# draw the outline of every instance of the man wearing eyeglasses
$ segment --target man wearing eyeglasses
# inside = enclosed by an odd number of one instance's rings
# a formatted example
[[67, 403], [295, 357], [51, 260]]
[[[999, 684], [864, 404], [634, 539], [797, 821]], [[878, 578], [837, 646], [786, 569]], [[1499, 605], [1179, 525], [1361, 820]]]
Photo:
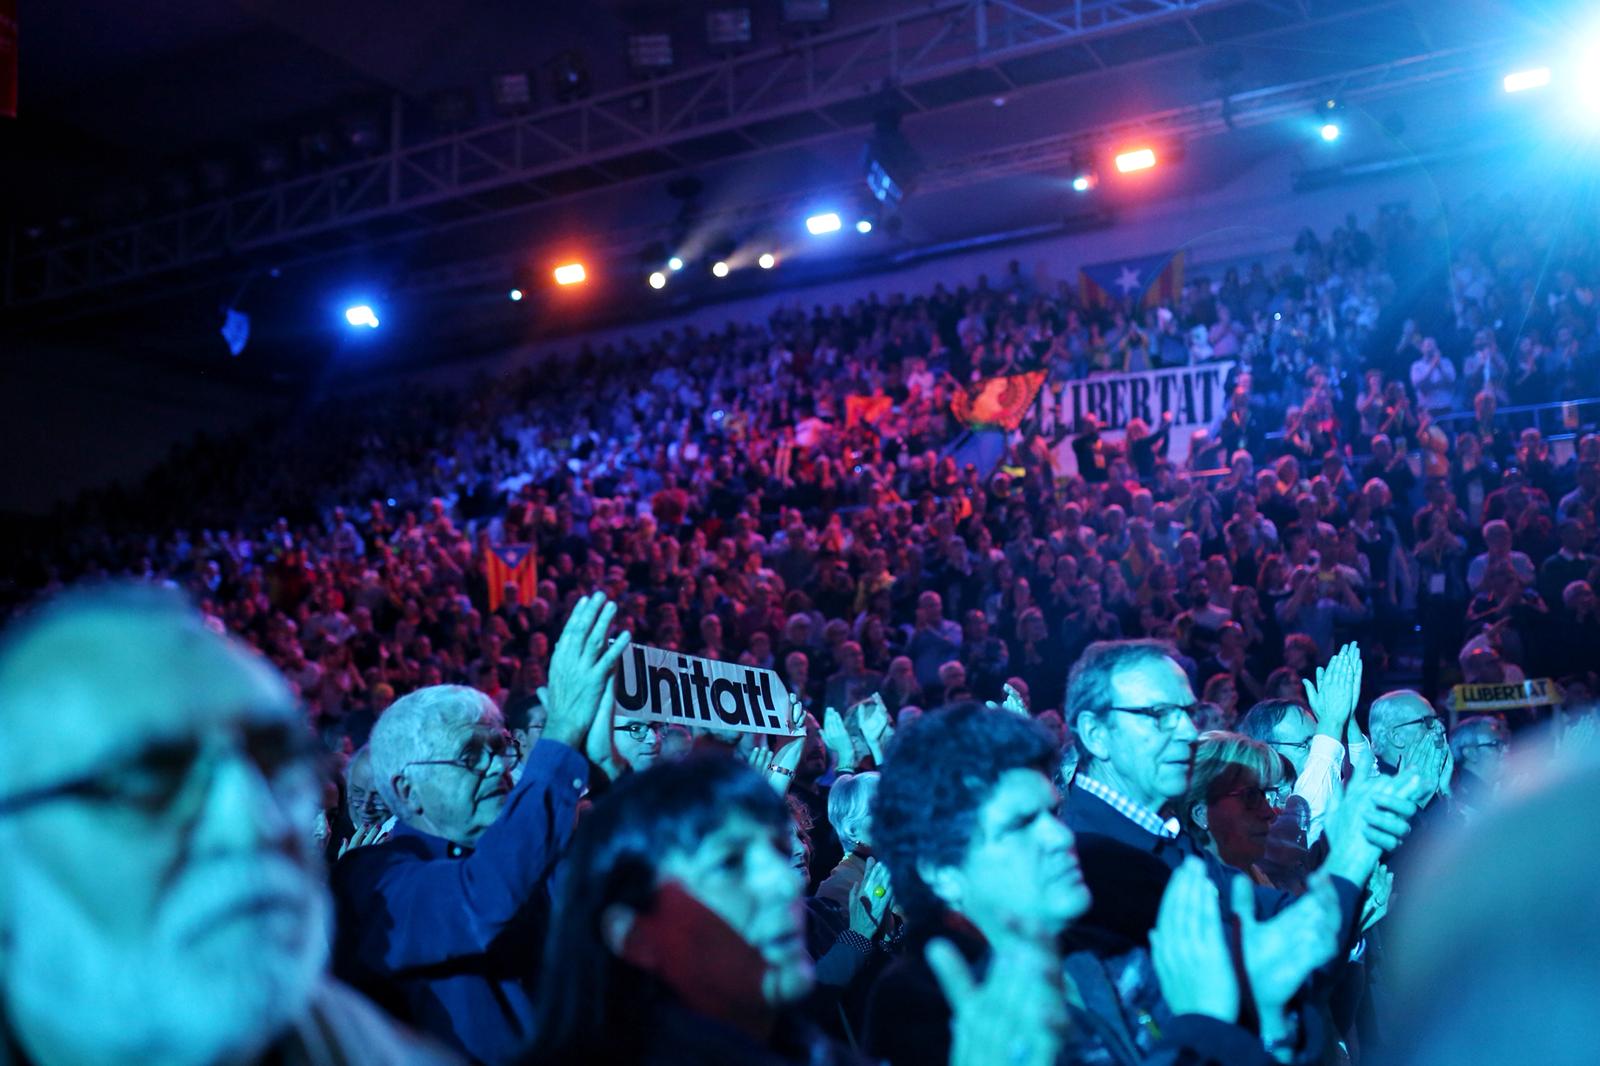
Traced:
[[[1080, 767], [1065, 802], [1065, 819], [1078, 838], [1080, 854], [1095, 902], [1085, 921], [1129, 942], [1142, 944], [1153, 924], [1168, 877], [1190, 855], [1204, 859], [1222, 888], [1231, 874], [1181, 832], [1171, 806], [1188, 785], [1197, 733], [1190, 716], [1196, 701], [1189, 680], [1165, 644], [1153, 641], [1116, 641], [1091, 644], [1074, 666], [1067, 685], [1066, 706], [1078, 738]], [[1379, 854], [1354, 840], [1329, 861], [1347, 928], [1355, 916], [1358, 884], [1364, 884]], [[1382, 799], [1391, 809], [1370, 813], [1369, 832], [1397, 844], [1414, 809], [1407, 801]], [[1290, 902], [1289, 895], [1264, 888], [1256, 892], [1259, 911], [1274, 914]]]
[[[1174, 872], [1189, 858], [1201, 860], [1229, 912], [1233, 878], [1238, 875], [1180, 830], [1172, 805], [1188, 788], [1198, 734], [1190, 716], [1196, 701], [1187, 675], [1164, 643], [1146, 640], [1091, 643], [1072, 669], [1064, 699], [1070, 720], [1076, 725], [1081, 765], [1065, 800], [1065, 820], [1073, 832], [1092, 904], [1080, 924], [1096, 930], [1109, 954], [1146, 948], [1159, 911], [1161, 898]], [[1379, 855], [1375, 848], [1351, 845], [1326, 866], [1339, 902], [1342, 942], [1353, 926], [1359, 893]], [[1282, 1055], [1314, 1054], [1328, 1039], [1314, 1012], [1293, 1009], [1260, 1033], [1269, 1050]], [[1273, 916], [1289, 906], [1294, 897], [1264, 886], [1254, 887], [1256, 917]], [[1389, 827], [1404, 835], [1404, 817]]]
[[1455, 767], [1455, 774], [1451, 789], [1452, 801], [1457, 813], [1469, 820], [1473, 820], [1481, 808], [1491, 800], [1500, 786], [1510, 746], [1509, 730], [1503, 721], [1491, 715], [1476, 715], [1461, 720], [1449, 735], [1449, 744]]
[[208, 628], [177, 594], [142, 584], [70, 592], [12, 628], [0, 652], [0, 920], [0, 1061], [65, 1066], [134, 1062], [200, 1066], [218, 1062], [385, 1063], [441, 1062], [348, 989], [325, 979], [329, 907], [309, 833], [324, 769], [288, 684], [256, 653]]
[[536, 978], [549, 916], [551, 873], [575, 826], [577, 805], [588, 784], [590, 761], [616, 776], [611, 687], [617, 662], [628, 646], [627, 633], [606, 644], [616, 607], [598, 593], [579, 599], [552, 654], [543, 731], [524, 756], [491, 698], [463, 686], [435, 686], [412, 693], [391, 706], [375, 727], [370, 742], [375, 780], [401, 825], [383, 844], [353, 849], [340, 860], [332, 880], [339, 907], [335, 965], [337, 971], [403, 1020], [492, 1066], [517, 1060], [530, 1042]]

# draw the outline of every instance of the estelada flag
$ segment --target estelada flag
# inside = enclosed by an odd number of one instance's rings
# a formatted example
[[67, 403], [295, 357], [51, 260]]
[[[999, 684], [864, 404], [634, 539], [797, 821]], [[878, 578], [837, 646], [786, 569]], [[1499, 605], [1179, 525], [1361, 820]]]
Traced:
[[505, 599], [507, 585], [515, 585], [518, 605], [529, 606], [537, 595], [536, 557], [530, 545], [502, 545], [490, 548], [485, 564], [485, 575], [488, 588], [488, 603], [491, 612], [499, 609]]
[[1125, 297], [1133, 297], [1137, 307], [1146, 308], [1175, 303], [1182, 289], [1183, 281], [1184, 251], [1180, 251], [1116, 260], [1080, 268], [1080, 296], [1085, 306], [1120, 307]]
[[1017, 429], [1047, 376], [1045, 370], [984, 379], [970, 388], [958, 391], [952, 399], [951, 410], [957, 419], [970, 426], [1001, 426], [1009, 430]]

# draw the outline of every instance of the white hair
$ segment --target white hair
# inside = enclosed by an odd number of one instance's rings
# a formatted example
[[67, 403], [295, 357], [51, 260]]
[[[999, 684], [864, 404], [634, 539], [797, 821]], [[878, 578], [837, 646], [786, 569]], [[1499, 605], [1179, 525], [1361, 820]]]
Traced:
[[838, 836], [844, 852], [848, 855], [870, 834], [871, 805], [878, 788], [880, 774], [870, 771], [861, 773], [840, 775], [831, 787], [828, 802], [828, 819]]
[[436, 685], [417, 690], [395, 701], [375, 723], [368, 743], [376, 786], [386, 805], [404, 819], [404, 807], [394, 789], [393, 780], [412, 762], [431, 759], [449, 759], [458, 753], [449, 749], [451, 733], [460, 727], [471, 727], [484, 720], [487, 714], [499, 721], [500, 710], [490, 697], [476, 689], [460, 685]]

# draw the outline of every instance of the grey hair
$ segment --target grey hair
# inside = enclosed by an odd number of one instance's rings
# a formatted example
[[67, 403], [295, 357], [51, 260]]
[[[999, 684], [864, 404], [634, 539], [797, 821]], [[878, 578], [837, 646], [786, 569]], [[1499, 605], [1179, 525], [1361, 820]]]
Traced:
[[1066, 724], [1079, 736], [1080, 764], [1087, 765], [1092, 757], [1083, 747], [1077, 722], [1085, 713], [1104, 714], [1112, 699], [1110, 688], [1113, 677], [1119, 668], [1157, 659], [1170, 659], [1175, 654], [1170, 644], [1154, 640], [1113, 640], [1092, 642], [1073, 665], [1067, 683], [1064, 698]]
[[1505, 723], [1498, 718], [1490, 715], [1477, 715], [1462, 719], [1451, 732], [1448, 738], [1452, 756], [1458, 766], [1462, 764], [1464, 749], [1491, 737], [1503, 741], [1509, 740], [1509, 731]]
[[850, 855], [870, 832], [872, 801], [877, 792], [880, 776], [876, 771], [839, 775], [831, 788], [828, 800], [828, 818], [836, 833], [846, 855]]
[[500, 720], [500, 710], [490, 697], [474, 688], [458, 685], [438, 685], [419, 689], [399, 699], [388, 708], [373, 727], [369, 743], [376, 786], [385, 803], [405, 820], [404, 807], [394, 790], [393, 781], [409, 763], [429, 759], [448, 759], [457, 753], [443, 747], [445, 737], [455, 728], [475, 726], [489, 715], [496, 721]]

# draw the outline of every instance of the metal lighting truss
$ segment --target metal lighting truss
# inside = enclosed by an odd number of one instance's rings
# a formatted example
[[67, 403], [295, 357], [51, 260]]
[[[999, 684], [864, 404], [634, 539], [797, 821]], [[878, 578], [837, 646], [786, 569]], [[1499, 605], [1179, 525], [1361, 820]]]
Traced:
[[[414, 145], [406, 144], [397, 121], [388, 150], [373, 158], [82, 237], [36, 247], [12, 234], [5, 281], [6, 305], [20, 307], [210, 263], [228, 256], [280, 248], [288, 256], [312, 257], [378, 237], [423, 231], [468, 217], [486, 217], [527, 203], [865, 126], [885, 104], [912, 111], [947, 105], [986, 91], [1005, 92], [1019, 84], [1000, 64], [1026, 59], [1046, 66], [1025, 78], [1028, 85], [1118, 64], [1140, 51], [1133, 31], [1161, 31], [1157, 49], [1166, 53], [1211, 43], [1196, 22], [1243, 0], [937, 0], [923, 7], [729, 58], [715, 64]], [[1276, 31], [1316, 21], [1307, 0], [1256, 0], [1248, 5], [1258, 24]], [[1350, 0], [1341, 14], [1380, 0]], [[1070, 51], [1057, 67], [1049, 53]]]
[[[1323, 77], [1242, 92], [1223, 100], [1217, 98], [1029, 142], [1007, 146], [946, 161], [918, 175], [918, 194], [970, 187], [989, 180], [1054, 170], [1065, 175], [1068, 167], [1104, 155], [1109, 147], [1147, 138], [1158, 145], [1186, 141], [1308, 114], [1316, 102], [1331, 97], [1352, 105], [1428, 85], [1475, 77], [1500, 68], [1503, 51], [1492, 44], [1439, 50]], [[834, 199], [842, 203], [859, 193], [860, 180], [852, 175], [851, 180], [790, 194], [749, 201], [705, 215], [696, 222], [700, 230], [733, 232], [776, 219], [797, 218], [812, 205]], [[409, 293], [425, 293], [498, 283], [508, 277], [524, 254], [517, 252], [411, 272], [400, 288]], [[659, 236], [659, 226], [642, 226], [612, 232], [588, 245], [595, 258], [628, 258]]]

